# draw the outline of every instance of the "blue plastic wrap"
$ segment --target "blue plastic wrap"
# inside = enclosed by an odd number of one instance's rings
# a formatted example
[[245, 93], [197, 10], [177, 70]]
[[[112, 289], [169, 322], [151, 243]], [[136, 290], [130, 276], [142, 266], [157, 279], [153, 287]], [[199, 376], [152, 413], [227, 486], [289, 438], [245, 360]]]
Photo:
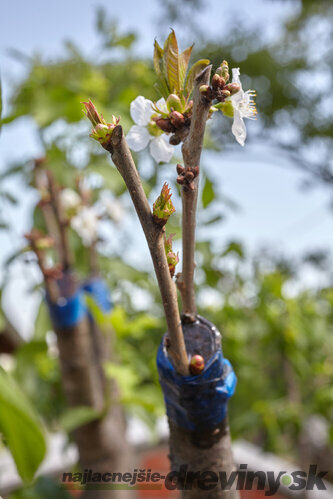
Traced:
[[[57, 303], [52, 303], [46, 296], [46, 299], [49, 309], [52, 322], [56, 328], [64, 328], [73, 326], [84, 318], [89, 312], [85, 303], [84, 294], [86, 293], [92, 296], [103, 312], [108, 313], [112, 308], [112, 303], [110, 297], [110, 292], [104, 281], [98, 278], [94, 278], [82, 285], [75, 294], [70, 297], [60, 297]], [[59, 282], [60, 288], [64, 287], [65, 278], [63, 282]]]
[[80, 290], [70, 297], [67, 298], [61, 297], [56, 304], [51, 302], [47, 299], [49, 309], [51, 318], [53, 325], [57, 328], [64, 328], [73, 326], [82, 320], [87, 313], [87, 310], [84, 301], [83, 292]]
[[[212, 356], [206, 361], [204, 370], [199, 375], [191, 376], [181, 376], [177, 374], [167, 354], [164, 338], [158, 350], [157, 361], [160, 382], [163, 391], [168, 417], [179, 426], [192, 431], [205, 430], [216, 427], [225, 418], [227, 411], [227, 402], [235, 391], [237, 379], [230, 362], [224, 358], [220, 346], [218, 346]], [[201, 318], [201, 327], [210, 323]]]
[[106, 283], [102, 279], [98, 278], [92, 278], [92, 279], [83, 284], [82, 288], [87, 294], [91, 295], [103, 312], [107, 313], [111, 311], [113, 307], [113, 304], [111, 300], [111, 296], [110, 291]]

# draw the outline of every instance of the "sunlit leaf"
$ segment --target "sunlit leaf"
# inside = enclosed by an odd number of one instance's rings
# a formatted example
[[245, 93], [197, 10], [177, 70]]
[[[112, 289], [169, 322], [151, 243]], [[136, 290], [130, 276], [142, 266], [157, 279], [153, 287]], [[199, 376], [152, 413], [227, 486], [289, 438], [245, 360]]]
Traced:
[[191, 54], [194, 44], [193, 45], [184, 50], [179, 56], [179, 77], [180, 89], [182, 90], [184, 89], [185, 79], [188, 67]]
[[202, 203], [204, 208], [206, 208], [215, 198], [215, 193], [212, 181], [207, 177], [206, 177], [202, 193]]
[[179, 66], [179, 60], [178, 45], [176, 37], [175, 32], [172, 30], [165, 43], [163, 54], [164, 66], [169, 88], [172, 93], [176, 93], [178, 96], [180, 92]]
[[202, 59], [194, 63], [190, 69], [186, 78], [185, 85], [185, 97], [189, 97], [192, 91], [194, 86], [194, 82], [196, 77], [203, 69], [209, 65], [210, 61], [207, 59]]

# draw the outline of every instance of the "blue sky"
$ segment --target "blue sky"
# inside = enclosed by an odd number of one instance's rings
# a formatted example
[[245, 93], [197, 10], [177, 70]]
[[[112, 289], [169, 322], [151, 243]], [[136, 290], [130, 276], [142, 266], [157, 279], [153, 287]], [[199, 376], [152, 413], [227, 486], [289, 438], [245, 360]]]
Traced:
[[[207, 164], [212, 163], [219, 172], [222, 191], [241, 205], [241, 211], [229, 214], [226, 222], [217, 236], [223, 242], [233, 237], [243, 241], [253, 251], [263, 246], [270, 247], [292, 254], [299, 254], [306, 250], [332, 246], [332, 217], [327, 207], [329, 201], [327, 192], [320, 188], [305, 192], [300, 189], [302, 175], [261, 144], [252, 144], [244, 148], [238, 147], [224, 155], [209, 153], [203, 158]], [[61, 53], [63, 40], [72, 40], [88, 53], [97, 41], [94, 29], [94, 13], [97, 6], [104, 6], [119, 22], [120, 28], [133, 30], [140, 34], [136, 50], [141, 54], [151, 55], [153, 39], [158, 32], [159, 1], [140, 0], [109, 1], [75, 0], [50, 2], [31, 0], [27, 2], [2, 2], [0, 21], [0, 66], [4, 87], [5, 111], [8, 110], [7, 102], [14, 82], [24, 75], [24, 65], [8, 56], [8, 48], [15, 48], [29, 55], [38, 52], [49, 58], [55, 57]], [[258, 28], [266, 37], [273, 37], [279, 25], [278, 19], [289, 7], [287, 2], [282, 12], [280, 1], [269, 5], [262, 0], [251, 1], [210, 0], [201, 19], [211, 33], [218, 32], [228, 25], [228, 18], [237, 17]], [[5, 128], [0, 138], [0, 170], [4, 169], [9, 161], [39, 153], [32, 123], [24, 119], [18, 123]], [[29, 228], [29, 212], [25, 209], [32, 200], [26, 198], [23, 209], [13, 211], [12, 216], [15, 221], [15, 238]], [[26, 314], [30, 313], [31, 305], [26, 295], [25, 277], [19, 269], [16, 284], [21, 283], [21, 302]], [[13, 239], [1, 236], [2, 258], [11, 251]], [[15, 147], [17, 133], [20, 137], [20, 148]], [[248, 127], [252, 127], [252, 122], [248, 122]]]

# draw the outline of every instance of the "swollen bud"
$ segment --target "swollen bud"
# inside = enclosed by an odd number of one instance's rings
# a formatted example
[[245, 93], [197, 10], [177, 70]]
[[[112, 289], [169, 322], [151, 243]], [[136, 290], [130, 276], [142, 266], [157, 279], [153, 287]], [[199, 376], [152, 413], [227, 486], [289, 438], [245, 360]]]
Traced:
[[229, 79], [229, 69], [228, 62], [224, 60], [224, 62], [223, 60], [219, 69], [219, 73], [222, 78], [224, 78], [224, 79], [226, 83]]
[[181, 112], [182, 110], [182, 106], [180, 98], [175, 94], [170, 94], [166, 101], [166, 104], [169, 111], [177, 111]]
[[96, 108], [90, 99], [88, 102], [83, 102], [86, 112], [84, 113], [91, 122], [93, 126], [90, 136], [91, 137], [99, 142], [103, 147], [107, 147], [111, 137], [113, 130], [118, 124], [120, 119], [112, 115], [112, 123], [107, 123], [101, 114], [99, 114]]
[[189, 367], [190, 373], [192, 375], [197, 375], [201, 373], [204, 369], [205, 367], [205, 363], [204, 358], [200, 355], [196, 355], [192, 356]]
[[225, 80], [222, 77], [215, 73], [212, 78], [212, 86], [214, 89], [219, 88], [223, 88], [225, 84]]
[[225, 90], [229, 91], [231, 96], [237, 93], [240, 89], [240, 85], [237, 83], [230, 83], [225, 86]]
[[170, 133], [174, 131], [174, 127], [171, 123], [170, 119], [168, 118], [156, 118], [154, 120], [157, 126], [163, 131], [167, 133]]
[[179, 175], [183, 173], [184, 172], [184, 168], [179, 164], [177, 164], [176, 168], [177, 172]]
[[179, 128], [184, 125], [184, 117], [180, 112], [176, 111], [172, 111], [171, 113], [170, 111], [169, 117], [172, 124], [175, 128]]
[[155, 202], [153, 206], [153, 217], [155, 222], [163, 227], [167, 223], [168, 219], [175, 211], [175, 209], [171, 200], [172, 192], [171, 194], [170, 189], [167, 183], [164, 183], [160, 194]]
[[181, 138], [179, 137], [175, 134], [174, 134], [170, 137], [169, 142], [170, 144], [175, 146], [181, 143]]
[[167, 239], [164, 235], [164, 244], [167, 261], [168, 264], [171, 277], [173, 277], [175, 272], [175, 268], [179, 261], [179, 257], [177, 252], [177, 254], [173, 252], [172, 245], [172, 239], [174, 235], [175, 234], [171, 234]]

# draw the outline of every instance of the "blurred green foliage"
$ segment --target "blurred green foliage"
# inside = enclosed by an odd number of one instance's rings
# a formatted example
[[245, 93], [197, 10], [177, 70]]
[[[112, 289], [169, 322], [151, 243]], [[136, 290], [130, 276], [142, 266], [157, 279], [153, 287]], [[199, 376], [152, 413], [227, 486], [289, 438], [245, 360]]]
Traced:
[[[164, 412], [155, 364], [155, 354], [165, 327], [160, 299], [145, 244], [138, 248], [137, 235], [140, 229], [122, 180], [109, 158], [88, 136], [88, 123], [83, 118], [81, 101], [91, 98], [106, 118], [119, 115], [126, 132], [130, 128], [129, 103], [139, 95], [156, 100], [152, 61], [141, 60], [133, 55], [134, 33], [119, 34], [116, 25], [100, 10], [96, 19], [101, 41], [94, 57], [89, 58], [72, 44], [67, 43], [63, 57], [55, 61], [45, 61], [41, 56], [31, 59], [29, 73], [13, 94], [10, 114], [2, 121], [15, 127], [15, 120], [22, 116], [31, 116], [38, 126], [38, 132], [48, 163], [61, 185], [74, 188], [77, 172], [87, 175], [95, 186], [94, 197], [105, 187], [125, 203], [131, 226], [115, 225], [98, 246], [100, 270], [114, 294], [116, 306], [110, 315], [104, 316], [92, 301], [88, 304], [105, 335], [113, 328], [116, 334], [115, 347], [120, 366], [109, 363], [105, 366], [107, 376], [117, 379], [121, 387], [121, 400], [129, 411], [142, 417], [149, 423]], [[291, 264], [269, 255], [249, 258], [244, 247], [236, 240], [219, 247], [214, 243], [214, 234], [219, 230], [230, 204], [218, 190], [207, 168], [203, 167], [198, 234], [202, 228], [212, 227], [208, 236], [200, 237], [197, 246], [197, 289], [201, 314], [213, 321], [222, 332], [224, 353], [232, 361], [239, 380], [236, 394], [230, 403], [230, 420], [233, 436], [249, 439], [269, 450], [297, 458], [299, 436], [308, 415], [322, 414], [328, 423], [333, 421], [333, 319], [333, 293], [331, 288], [302, 290], [291, 293], [308, 262], [300, 262], [295, 270]], [[233, 50], [236, 46], [247, 47], [247, 57], [241, 62], [242, 72], [249, 77], [249, 86], [258, 89], [261, 127], [258, 133], [267, 135], [267, 141], [291, 153], [303, 154], [300, 144], [315, 143], [316, 139], [332, 141], [332, 131], [326, 121], [315, 126], [320, 98], [309, 103], [307, 91], [297, 83], [297, 72], [304, 71], [311, 77], [314, 67], [307, 53], [307, 41], [302, 34], [312, 17], [323, 13], [316, 2], [303, 2], [303, 11], [283, 31], [284, 42], [292, 48], [281, 55], [280, 45], [266, 46], [256, 44], [254, 35], [236, 31], [226, 39], [200, 46], [199, 56], [210, 58], [217, 67], [224, 57], [233, 65], [239, 65]], [[81, 417], [90, 417], [82, 411], [79, 415], [66, 415], [57, 360], [47, 340], [51, 328], [45, 304], [41, 301], [33, 338], [16, 353], [16, 367], [13, 374], [46, 422], [49, 429], [72, 428]], [[136, 156], [147, 194], [157, 194], [167, 175], [177, 201], [176, 175], [173, 167], [157, 166], [144, 153]], [[1, 177], [20, 176], [30, 190], [32, 181], [33, 157], [23, 163], [11, 165]], [[300, 138], [293, 145], [281, 143], [277, 129], [282, 110], [286, 114], [283, 119], [297, 128]], [[88, 259], [87, 250], [73, 233], [71, 243], [75, 254], [76, 270], [82, 278], [87, 274]], [[212, 130], [214, 145], [227, 142], [226, 131], [222, 125]], [[167, 229], [180, 237], [179, 217], [179, 212], [171, 218]], [[320, 176], [331, 167], [321, 162], [322, 170], [314, 160], [309, 167], [310, 172]], [[39, 212], [35, 209], [34, 226], [44, 228]], [[313, 257], [312, 266], [320, 272], [320, 261]], [[308, 119], [299, 120], [300, 112], [306, 108]], [[134, 260], [132, 248], [143, 258]]]

